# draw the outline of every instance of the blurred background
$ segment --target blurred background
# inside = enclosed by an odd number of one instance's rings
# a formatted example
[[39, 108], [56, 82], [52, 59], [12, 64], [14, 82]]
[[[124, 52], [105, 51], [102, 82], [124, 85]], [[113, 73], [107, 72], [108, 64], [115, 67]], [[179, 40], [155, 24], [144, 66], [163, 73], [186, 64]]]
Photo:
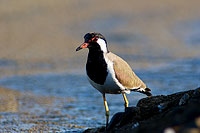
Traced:
[[[0, 86], [3, 86], [0, 90], [0, 109], [1, 113], [0, 130], [12, 131], [33, 130], [79, 131], [91, 127], [101, 126], [105, 124], [103, 101], [99, 92], [92, 88], [87, 81], [85, 73], [85, 66], [88, 50], [81, 50], [79, 53], [74, 51], [83, 41], [83, 36], [88, 32], [100, 32], [105, 36], [108, 42], [109, 50], [124, 58], [152, 90], [154, 95], [161, 94], [168, 94], [184, 90], [193, 89], [200, 86], [200, 71], [199, 67], [200, 63], [200, 1], [196, 0], [167, 0], [163, 1], [157, 0], [150, 1], [138, 0], [119, 1], [121, 0], [109, 1], [104, 0], [98, 1], [85, 0], [83, 1], [61, 0], [57, 1], [51, 0], [37, 0], [31, 1], [23, 0], [19, 1], [15, 0], [0, 0]], [[123, 111], [123, 100], [121, 95], [108, 96], [108, 102], [110, 105], [111, 114], [121, 111]], [[145, 96], [141, 94], [135, 93], [128, 96], [131, 105], [135, 105], [139, 99]]]

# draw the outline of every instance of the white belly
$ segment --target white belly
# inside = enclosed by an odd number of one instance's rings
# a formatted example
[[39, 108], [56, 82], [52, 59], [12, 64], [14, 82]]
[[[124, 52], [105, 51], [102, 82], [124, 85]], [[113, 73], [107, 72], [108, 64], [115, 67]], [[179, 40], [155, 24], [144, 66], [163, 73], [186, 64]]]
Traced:
[[112, 77], [110, 73], [108, 73], [108, 75], [104, 84], [102, 85], [98, 84], [93, 81], [88, 77], [88, 79], [91, 85], [95, 88], [102, 93], [118, 94], [119, 94], [123, 91], [122, 90], [115, 82]]

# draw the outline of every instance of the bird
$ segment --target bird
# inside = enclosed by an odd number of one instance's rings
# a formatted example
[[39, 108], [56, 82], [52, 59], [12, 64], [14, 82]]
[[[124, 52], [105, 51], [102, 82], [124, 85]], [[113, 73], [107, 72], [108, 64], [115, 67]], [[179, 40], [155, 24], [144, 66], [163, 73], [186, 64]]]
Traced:
[[123, 98], [125, 102], [124, 106], [127, 108], [129, 103], [125, 93], [129, 94], [131, 91], [138, 92], [145, 94], [149, 97], [153, 95], [150, 93], [151, 89], [149, 89], [143, 81], [134, 73], [132, 69], [128, 64], [127, 62], [117, 55], [109, 51], [107, 46], [107, 42], [105, 38], [101, 33], [94, 32], [90, 32], [84, 35], [84, 42], [80, 46], [76, 48], [76, 51], [86, 48], [90, 49], [89, 50], [86, 66], [86, 70], [87, 76], [89, 83], [101, 93], [103, 98], [105, 108], [106, 122], [106, 127], [108, 127], [109, 121], [109, 110], [108, 105], [105, 94], [122, 94]]

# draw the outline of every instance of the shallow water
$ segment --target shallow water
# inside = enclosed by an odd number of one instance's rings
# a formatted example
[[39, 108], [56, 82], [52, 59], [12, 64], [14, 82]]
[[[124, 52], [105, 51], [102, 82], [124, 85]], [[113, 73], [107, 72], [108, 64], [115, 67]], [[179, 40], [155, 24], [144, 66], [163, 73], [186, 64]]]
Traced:
[[[37, 116], [42, 120], [44, 120], [52, 122], [56, 122], [60, 124], [65, 121], [63, 125], [51, 125], [51, 128], [58, 129], [62, 131], [72, 130], [76, 131], [80, 131], [89, 127], [94, 127], [101, 126], [105, 124], [104, 110], [103, 101], [100, 93], [93, 88], [88, 82], [85, 75], [83, 75], [72, 73], [50, 73], [46, 74], [26, 75], [5, 77], [0, 79], [0, 86], [11, 88], [17, 90], [21, 92], [29, 92], [33, 93], [38, 96], [54, 96], [58, 98], [63, 98], [68, 100], [64, 101], [60, 99], [55, 99], [53, 103], [46, 106], [42, 106], [38, 104], [32, 105], [32, 107], [27, 109], [25, 107], [25, 112], [33, 113], [37, 112]], [[186, 91], [184, 90], [194, 89], [200, 86], [200, 71], [199, 67], [200, 63], [200, 59], [196, 58], [197, 59], [188, 59], [178, 60], [173, 62], [169, 64], [164, 67], [159, 67], [155, 69], [141, 70], [136, 72], [145, 82], [152, 91], [153, 95], [165, 95], [180, 91]], [[122, 95], [107, 95], [107, 100], [109, 105], [111, 116], [115, 113], [119, 112], [124, 110], [123, 101]], [[128, 97], [131, 106], [136, 105], [137, 101], [141, 98], [145, 97], [145, 95], [137, 93], [131, 93]], [[34, 123], [26, 123], [21, 120], [20, 115], [14, 114], [8, 117], [7, 122], [9, 118], [10, 119], [19, 119], [17, 126], [20, 122], [20, 127], [28, 128], [34, 125]], [[59, 115], [53, 114], [49, 115], [45, 114], [44, 117], [41, 117], [47, 109], [59, 112]], [[69, 124], [73, 124], [77, 126], [69, 126]], [[4, 122], [5, 125], [5, 121], [1, 120], [1, 124]], [[66, 121], [68, 124], [66, 127]], [[13, 122], [12, 125], [16, 125]]]

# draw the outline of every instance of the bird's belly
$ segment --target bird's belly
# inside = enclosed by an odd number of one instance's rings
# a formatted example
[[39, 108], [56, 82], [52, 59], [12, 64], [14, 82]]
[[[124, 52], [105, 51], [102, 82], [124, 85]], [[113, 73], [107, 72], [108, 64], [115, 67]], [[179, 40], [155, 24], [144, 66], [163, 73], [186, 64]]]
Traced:
[[102, 93], [118, 94], [119, 94], [123, 91], [122, 90], [116, 83], [113, 79], [110, 73], [109, 73], [106, 79], [106, 80], [103, 85], [99, 84], [98, 84], [93, 81], [88, 77], [88, 79], [91, 85], [95, 88]]

